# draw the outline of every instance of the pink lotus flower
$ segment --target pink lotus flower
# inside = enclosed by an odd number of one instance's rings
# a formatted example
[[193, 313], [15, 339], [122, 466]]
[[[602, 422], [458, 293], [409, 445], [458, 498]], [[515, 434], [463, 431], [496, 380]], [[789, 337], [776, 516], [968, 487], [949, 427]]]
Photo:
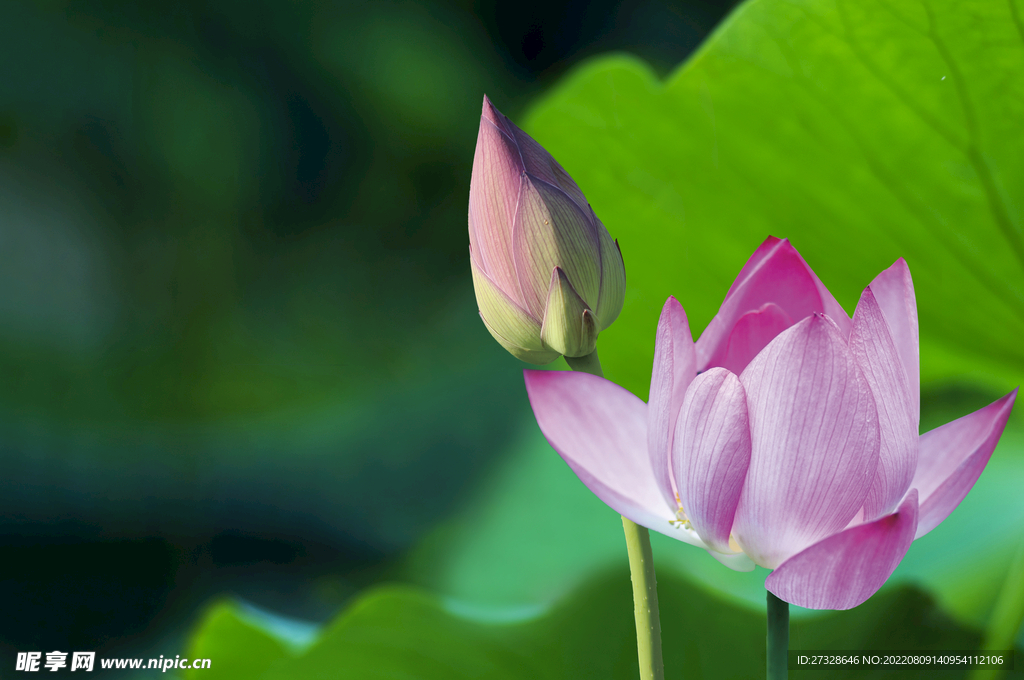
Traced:
[[750, 570], [755, 563], [773, 570], [764, 585], [782, 600], [814, 609], [849, 609], [865, 601], [886, 582], [914, 540], [930, 532], [956, 508], [977, 481], [1001, 435], [1015, 399], [1016, 391], [969, 415], [919, 436], [918, 326], [915, 297], [909, 269], [902, 259], [877, 276], [862, 294], [852, 321], [788, 241], [768, 238], [743, 267], [716, 316], [696, 343], [692, 341], [685, 312], [673, 297], [666, 302], [658, 325], [649, 405], [610, 381], [584, 373], [525, 371], [526, 387], [541, 431], [581, 480], [615, 511], [648, 528], [701, 547], [733, 569]]

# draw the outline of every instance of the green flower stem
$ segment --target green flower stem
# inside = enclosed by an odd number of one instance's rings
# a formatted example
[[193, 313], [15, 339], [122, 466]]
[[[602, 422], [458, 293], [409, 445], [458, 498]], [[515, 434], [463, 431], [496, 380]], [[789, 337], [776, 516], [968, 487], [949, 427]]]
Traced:
[[664, 680], [664, 670], [656, 577], [650, 538], [648, 529], [633, 522], [626, 517], [622, 517], [630, 566], [633, 591], [635, 624], [636, 628], [638, 653], [641, 680]]
[[[1015, 639], [1024, 619], [1024, 541], [1022, 541], [1011, 565], [996, 603], [987, 629], [982, 647], [983, 652], [1008, 650], [1013, 649]], [[969, 676], [970, 680], [996, 680], [1003, 677], [1008, 672], [1004, 669], [974, 669]]]
[[603, 377], [603, 373], [596, 348], [591, 354], [581, 357], [572, 357], [564, 356], [565, 360], [572, 370], [580, 372], [584, 372]]
[[767, 680], [787, 680], [788, 674], [789, 604], [777, 597], [769, 591], [767, 595]]
[[[641, 680], [664, 680], [664, 673], [660, 621], [654, 561], [648, 529], [637, 524], [622, 516], [632, 581], [640, 676]], [[585, 372], [604, 377], [596, 350], [589, 355], [582, 357], [564, 357], [572, 370]]]

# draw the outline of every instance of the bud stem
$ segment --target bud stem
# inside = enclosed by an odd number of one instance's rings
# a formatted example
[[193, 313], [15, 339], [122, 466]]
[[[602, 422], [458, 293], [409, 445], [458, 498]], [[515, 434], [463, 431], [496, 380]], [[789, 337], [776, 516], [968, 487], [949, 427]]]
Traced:
[[[664, 680], [664, 667], [662, 653], [661, 631], [654, 561], [648, 529], [622, 517], [632, 581], [640, 676], [641, 680]], [[581, 371], [604, 377], [596, 350], [590, 354], [582, 357], [565, 357], [566, 362], [575, 371]]]
[[565, 360], [572, 370], [579, 372], [584, 372], [603, 377], [603, 373], [596, 348], [592, 353], [581, 357], [574, 357], [564, 356]]

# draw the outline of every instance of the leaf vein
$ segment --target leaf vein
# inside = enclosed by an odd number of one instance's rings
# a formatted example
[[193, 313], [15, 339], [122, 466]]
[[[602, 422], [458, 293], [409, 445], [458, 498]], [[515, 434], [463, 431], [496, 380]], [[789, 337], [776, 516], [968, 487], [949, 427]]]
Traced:
[[1017, 8], [1015, 0], [1008, 0], [1011, 16], [1019, 37], [1021, 38], [1022, 43], [1024, 43], [1024, 22], [1021, 18], [1020, 13]]
[[950, 235], [943, 222], [938, 219], [917, 199], [897, 179], [876, 157], [866, 141], [855, 127], [829, 99], [811, 85], [811, 81], [799, 72], [789, 52], [789, 45], [776, 34], [769, 31], [779, 47], [781, 53], [794, 72], [794, 83], [823, 106], [847, 132], [860, 152], [868, 169], [882, 187], [922, 224], [928, 226], [933, 234], [944, 236], [940, 239], [948, 252], [967, 270], [972, 273], [993, 296], [1005, 305], [1016, 316], [1024, 319], [1024, 310], [1019, 301], [1007, 290], [1002, 281], [993, 276], [983, 262], [977, 262], [965, 249], [951, 242]]
[[965, 114], [969, 134], [968, 159], [978, 175], [992, 215], [1004, 237], [1009, 244], [1020, 264], [1024, 269], [1024, 241], [1018, 228], [1013, 223], [996, 187], [992, 172], [979, 147], [977, 114], [971, 101], [963, 76], [945, 43], [938, 34], [934, 14], [927, 0], [921, 0], [929, 20], [929, 35], [949, 69], [952, 79]]
[[952, 146], [963, 153], [967, 153], [966, 144], [956, 135], [925, 109], [908, 93], [873, 63], [857, 41], [853, 33], [849, 18], [843, 8], [843, 3], [837, 3], [837, 10], [844, 28], [845, 42], [864, 67], [898, 99], [924, 122], [948, 142]]

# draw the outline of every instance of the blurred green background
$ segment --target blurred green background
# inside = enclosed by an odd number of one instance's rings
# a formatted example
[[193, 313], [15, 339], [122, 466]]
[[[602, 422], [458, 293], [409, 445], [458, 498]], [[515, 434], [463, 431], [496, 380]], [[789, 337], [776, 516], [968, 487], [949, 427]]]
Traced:
[[[623, 250], [630, 287], [623, 316], [600, 340], [607, 374], [645, 398], [657, 311], [669, 293], [684, 302], [696, 334], [707, 323], [744, 260], [769, 233], [790, 237], [849, 312], [873, 274], [904, 255], [915, 275], [922, 318], [923, 430], [963, 415], [1012, 389], [1024, 374], [1024, 297], [1022, 177], [1020, 7], [980, 3], [895, 10], [877, 4], [750, 2], [683, 70], [675, 70], [733, 7], [731, 1], [561, 2], [142, 2], [42, 0], [0, 6], [0, 433], [1, 668], [12, 669], [16, 651], [93, 650], [100, 656], [208, 655], [215, 677], [632, 677], [636, 672], [628, 578], [618, 517], [588, 493], [541, 438], [528, 408], [518, 363], [491, 340], [477, 316], [469, 275], [466, 221], [468, 187], [482, 94], [538, 138], [574, 176]], [[978, 648], [1024, 528], [1024, 434], [1018, 412], [978, 487], [946, 524], [916, 543], [890, 585], [866, 605], [846, 614], [795, 614], [794, 643], [833, 648]], [[763, 576], [729, 572], [702, 552], [656, 536], [670, 677], [743, 677], [763, 665]], [[716, 654], [733, 655], [735, 667], [716, 667]], [[948, 76], [956, 93], [931, 91]]]

